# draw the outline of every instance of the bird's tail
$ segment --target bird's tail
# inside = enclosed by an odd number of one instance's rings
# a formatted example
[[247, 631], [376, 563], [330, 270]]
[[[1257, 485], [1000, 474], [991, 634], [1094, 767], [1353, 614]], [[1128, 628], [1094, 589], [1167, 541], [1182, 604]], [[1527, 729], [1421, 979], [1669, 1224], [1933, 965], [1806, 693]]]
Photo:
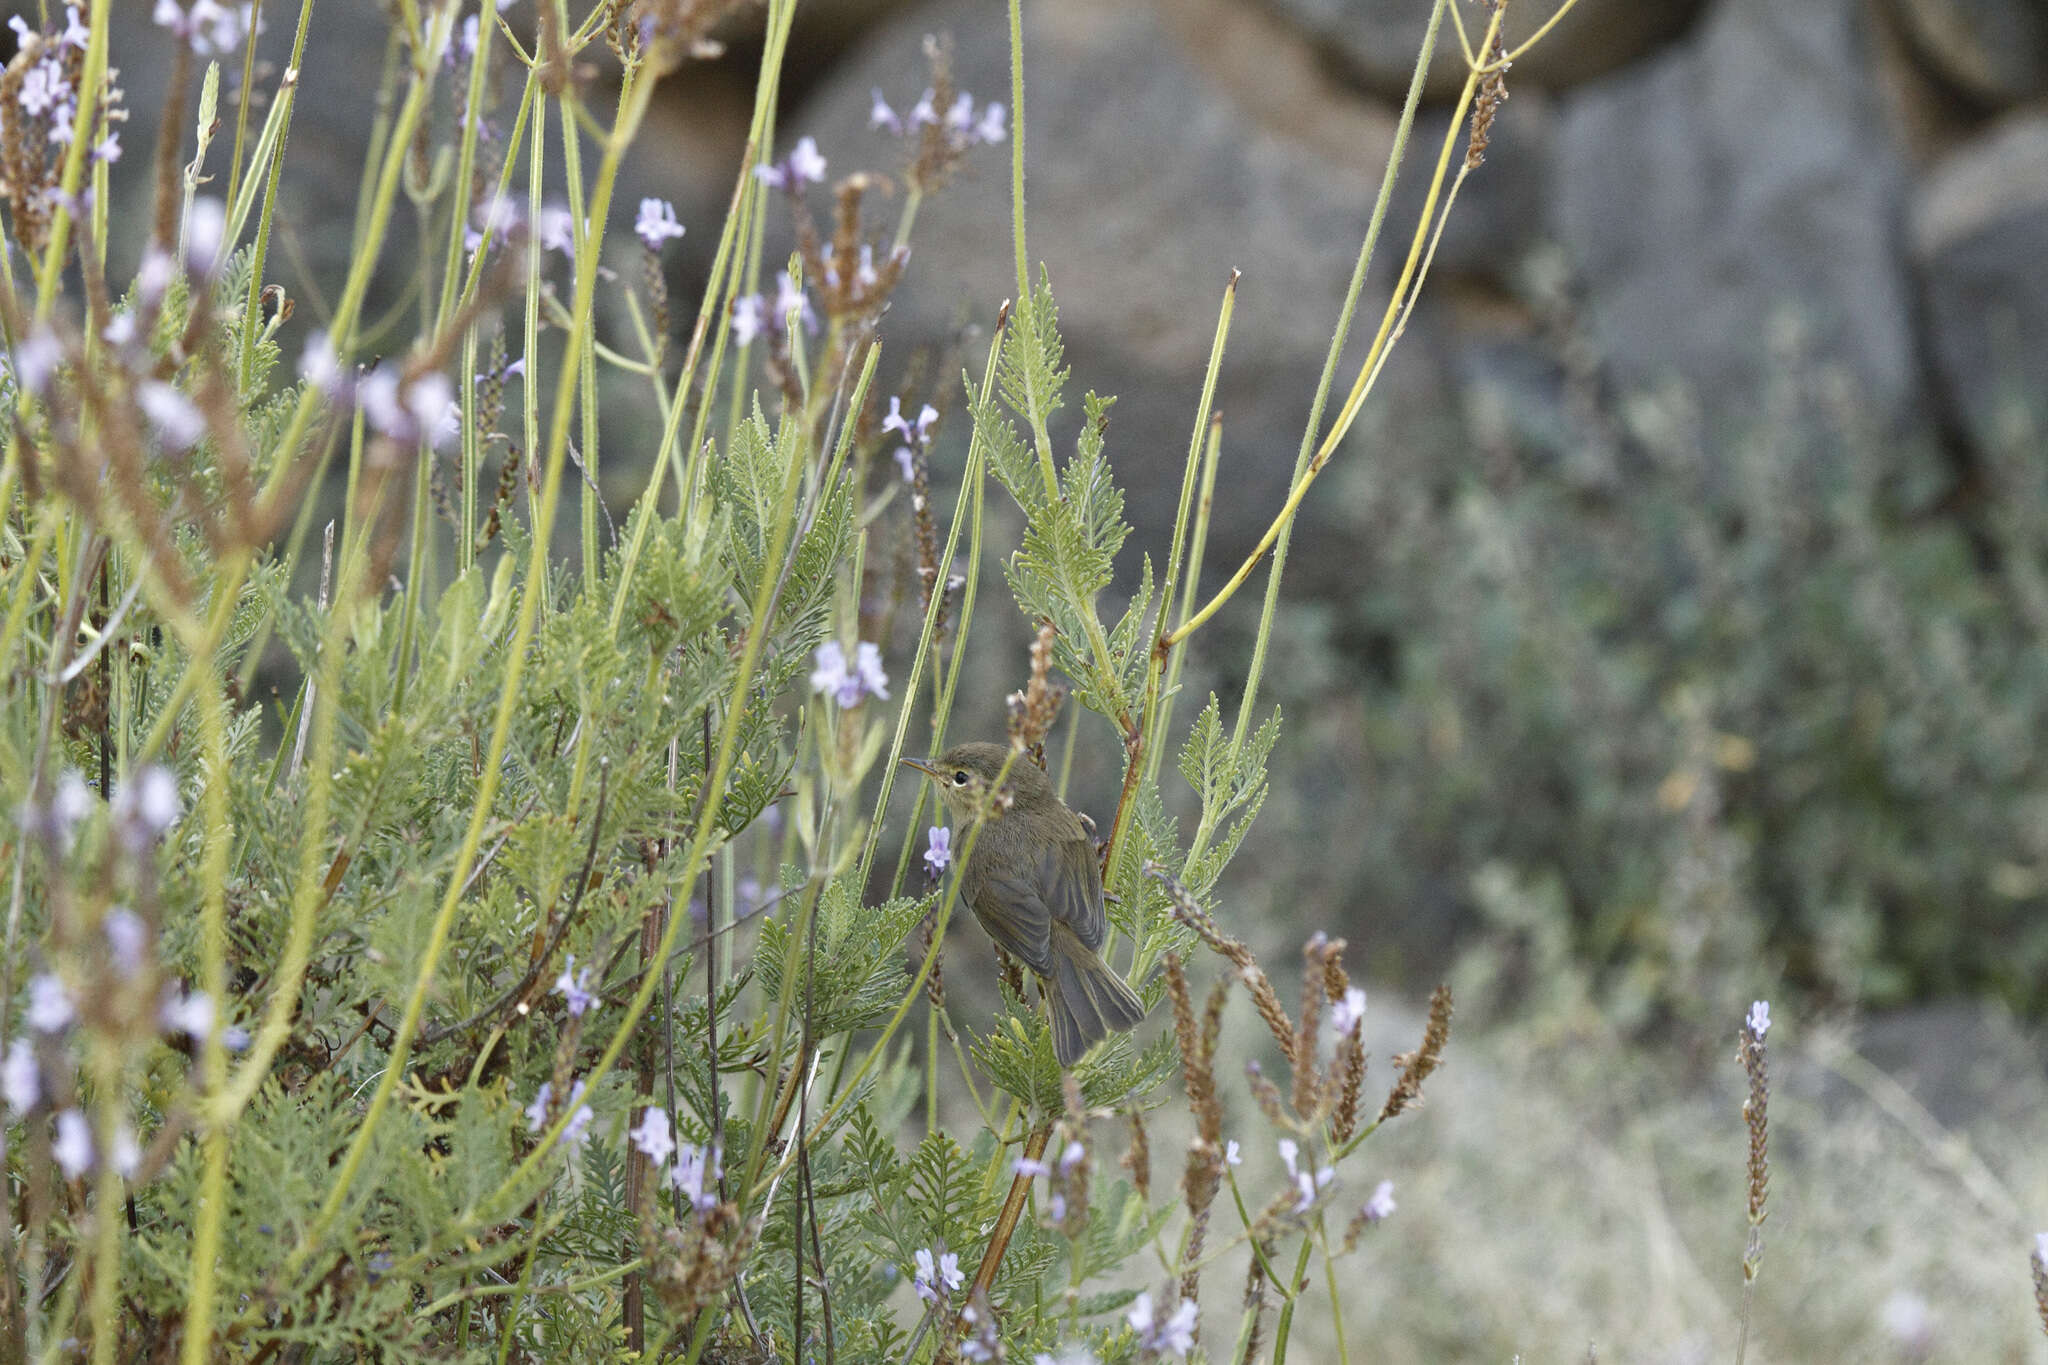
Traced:
[[1086, 947], [1065, 925], [1056, 923], [1050, 936], [1054, 969], [1048, 1000], [1056, 1056], [1062, 1068], [1072, 1067], [1089, 1048], [1113, 1031], [1128, 1031], [1144, 1018], [1145, 1009], [1134, 991], [1092, 950]]

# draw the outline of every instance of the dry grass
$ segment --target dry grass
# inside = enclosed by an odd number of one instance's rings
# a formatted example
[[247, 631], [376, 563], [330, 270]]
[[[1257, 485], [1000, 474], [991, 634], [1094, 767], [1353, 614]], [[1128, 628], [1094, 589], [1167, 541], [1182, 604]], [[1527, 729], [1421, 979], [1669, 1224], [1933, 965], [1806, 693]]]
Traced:
[[[1738, 1329], [1746, 1223], [1744, 1078], [1728, 1038], [1671, 1038], [1654, 1052], [1625, 1045], [1591, 1017], [1505, 1019], [1456, 1038], [1422, 1112], [1374, 1137], [1367, 1163], [1396, 1179], [1401, 1210], [1364, 1243], [1351, 1271], [1361, 1292], [1345, 1306], [1353, 1357], [1393, 1362], [1465, 1359], [1583, 1360], [1590, 1344], [1602, 1360], [1684, 1362], [1732, 1359]], [[1876, 1097], [1843, 1077], [1842, 1030], [1808, 1028], [1783, 1010], [1773, 1033], [1771, 1245], [1758, 1279], [1750, 1361], [2024, 1361], [2044, 1358], [2027, 1275], [2033, 1228], [2048, 1207], [2048, 1089], [2039, 1046], [1987, 1011], [1969, 1056], [1928, 1056], [1960, 1111], [1976, 1114], [1945, 1130], [1879, 1082]], [[1422, 1016], [1378, 999], [1366, 1037], [1375, 1059], [1411, 1043]]]

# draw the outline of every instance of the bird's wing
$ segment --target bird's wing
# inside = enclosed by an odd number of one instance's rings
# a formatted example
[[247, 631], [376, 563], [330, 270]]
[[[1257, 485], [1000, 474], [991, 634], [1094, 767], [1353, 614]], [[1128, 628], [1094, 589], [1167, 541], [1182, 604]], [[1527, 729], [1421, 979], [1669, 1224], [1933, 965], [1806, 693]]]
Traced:
[[1041, 897], [1034, 877], [997, 875], [988, 877], [975, 891], [971, 906], [982, 927], [998, 945], [1042, 976], [1053, 971], [1050, 938], [1053, 915]]
[[1100, 869], [1093, 842], [1085, 836], [1052, 844], [1040, 859], [1038, 893], [1056, 921], [1065, 924], [1090, 951], [1100, 947], [1106, 936], [1106, 922]]

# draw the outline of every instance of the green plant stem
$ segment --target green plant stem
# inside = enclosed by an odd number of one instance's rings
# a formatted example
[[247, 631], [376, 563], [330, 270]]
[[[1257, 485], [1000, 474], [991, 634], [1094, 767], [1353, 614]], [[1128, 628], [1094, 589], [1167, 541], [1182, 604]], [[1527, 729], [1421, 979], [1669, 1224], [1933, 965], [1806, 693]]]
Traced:
[[[936, 586], [927, 608], [908, 678], [905, 682], [895, 729], [880, 780], [880, 789], [858, 867], [860, 880], [864, 883], [870, 872], [899, 762], [904, 754], [904, 742], [926, 665], [932, 651], [938, 613], [943, 604], [942, 583]], [[986, 441], [978, 430], [971, 437], [960, 489], [939, 568], [942, 577], [957, 550], [970, 497], [977, 487], [986, 456]], [[981, 387], [984, 402], [992, 390], [1005, 328], [999, 324], [992, 342]], [[980, 502], [976, 499], [972, 519], [975, 545], [980, 541]], [[907, 861], [907, 852], [901, 861], [895, 885], [901, 887], [902, 863]], [[962, 637], [956, 634], [956, 651]]]
[[[968, 519], [967, 580], [963, 588], [961, 604], [953, 629], [951, 658], [932, 714], [930, 750], [934, 755], [942, 751], [957, 689], [964, 667], [966, 642], [971, 629], [981, 567], [986, 485], [988, 476], [985, 463], [970, 459], [973, 497]], [[910, 833], [901, 846], [890, 889], [890, 896], [900, 894], [915, 846], [915, 832], [921, 824], [931, 795], [927, 784], [917, 783], [907, 827]], [[941, 575], [951, 562], [952, 541], [949, 537], [946, 556], [941, 562]], [[886, 809], [885, 800], [877, 805], [878, 815]], [[900, 755], [892, 755], [892, 765]]]
[[[1212, 453], [1219, 441], [1212, 424], [1214, 394], [1230, 326], [1240, 272], [1233, 269], [1220, 308], [1184, 467], [1182, 485], [1154, 635], [1164, 637], [1176, 603], [1181, 563], [1185, 556], [1191, 566], [1184, 597], [1192, 598], [1207, 525], [1208, 498], [1203, 492], [1197, 513], [1197, 488], [1204, 486], [1199, 472], [1207, 463], [1207, 486], [1213, 487], [1214, 460], [1204, 461], [1205, 445]], [[1154, 647], [1147, 664], [1147, 692], [1143, 715], [1146, 737], [1144, 781], [1156, 782], [1171, 712], [1171, 688], [1162, 691], [1164, 676], [1169, 667], [1176, 676], [1186, 651]], [[1192, 540], [1188, 526], [1192, 516], [1195, 522]], [[1183, 599], [1181, 616], [1188, 614]]]
[[[327, 1196], [288, 1260], [293, 1268], [302, 1263], [339, 1214], [405, 1066], [469, 872], [474, 863], [504, 768], [504, 756], [539, 610], [541, 590], [547, 576], [547, 549], [566, 461], [568, 427], [577, 372], [573, 359], [594, 319], [598, 256], [619, 164], [648, 103], [654, 82], [641, 80], [639, 69], [630, 66], [620, 89], [618, 117], [607, 143], [592, 205], [593, 231], [576, 264], [576, 286], [570, 341], [557, 386], [539, 508], [517, 624], [507, 651], [506, 673], [467, 828], [390, 1048], [387, 1065]], [[546, 1151], [572, 1117], [567, 1107], [535, 1157]], [[659, 973], [648, 973], [639, 994], [648, 996], [659, 983]], [[614, 1057], [625, 1040], [618, 1038], [609, 1054]], [[706, 829], [716, 804], [707, 802]], [[683, 917], [672, 917], [670, 938]]]
[[[116, 1322], [122, 1226], [117, 1213], [122, 1201], [123, 1179], [111, 1160], [101, 1161], [92, 1216], [94, 1243], [91, 1300], [90, 1304], [92, 1365], [112, 1365], [120, 1335]], [[96, 1122], [98, 1147], [101, 1153], [112, 1153], [121, 1120], [121, 1063], [118, 1050], [103, 1034], [93, 1044], [93, 1067], [97, 1089]]]
[[[1478, 86], [1479, 72], [1470, 72], [1459, 97], [1401, 277], [1352, 390], [1330, 431], [1309, 459], [1297, 462], [1299, 473], [1282, 508], [1255, 549], [1224, 586], [1204, 606], [1167, 638], [1175, 645], [1194, 632], [1230, 599], [1282, 533], [1287, 532], [1306, 491], [1349, 429], [1385, 351], [1392, 327], [1422, 254], [1451, 154]], [[1332, 345], [1327, 354], [1325, 377], [1304, 438], [1304, 451], [1312, 444], [1320, 413], [1356, 300], [1381, 229], [1420, 98], [1420, 92], [1448, 0], [1436, 0], [1382, 182]], [[1496, 9], [1489, 23], [1488, 42], [1503, 16]]]
[[[245, 393], [253, 383], [255, 344], [265, 268], [288, 135], [299, 83], [296, 77], [282, 83], [257, 149], [259, 166], [267, 154], [268, 167], [257, 234], [254, 241], [249, 290], [242, 321], [238, 379]], [[305, 46], [314, 0], [302, 0], [290, 63], [292, 72], [302, 72]], [[247, 61], [253, 59], [254, 39], [245, 44], [244, 96], [238, 117], [235, 170], [239, 175], [242, 125], [247, 115], [252, 73]], [[239, 222], [231, 222], [230, 242], [239, 234]], [[232, 184], [227, 198], [230, 205], [238, 203]]]
[[[1339, 1365], [1349, 1365], [1348, 1347], [1344, 1325], [1342, 1304], [1343, 1298], [1337, 1280], [1335, 1269], [1335, 1259], [1324, 1244], [1324, 1261], [1327, 1287], [1330, 1295], [1332, 1327], [1338, 1351]], [[1323, 1215], [1318, 1211], [1317, 1225], [1319, 1236], [1323, 1230]]]
[[1298, 1288], [1304, 1280], [1313, 1246], [1312, 1240], [1304, 1236], [1292, 1277], [1282, 1289], [1284, 1299], [1276, 1327], [1273, 1360], [1273, 1365], [1284, 1365], [1293, 1316], [1298, 1298]]
[[[228, 756], [226, 705], [209, 666], [205, 683], [197, 692], [203, 751], [215, 777], [204, 784], [201, 807], [204, 830], [200, 870], [201, 902], [202, 988], [216, 1001], [227, 999], [226, 879], [231, 833], [227, 772]], [[195, 1215], [191, 1263], [181, 1356], [184, 1365], [200, 1365], [209, 1358], [216, 1268], [227, 1198], [227, 1171], [231, 1123], [216, 1115], [204, 1132], [199, 1200]], [[209, 1100], [218, 1096], [227, 1081], [227, 1060], [221, 1029], [212, 1029], [203, 1045], [201, 1066]]]
[[108, 53], [112, 39], [110, 19], [111, 0], [92, 0], [89, 38], [80, 76], [80, 96], [76, 101], [71, 134], [59, 172], [60, 196], [55, 199], [48, 230], [48, 238], [37, 279], [36, 321], [45, 323], [51, 316], [60, 291], [62, 265], [68, 252], [71, 221], [69, 203], [75, 203], [87, 162], [86, 154], [99, 112], [99, 97], [108, 69]]

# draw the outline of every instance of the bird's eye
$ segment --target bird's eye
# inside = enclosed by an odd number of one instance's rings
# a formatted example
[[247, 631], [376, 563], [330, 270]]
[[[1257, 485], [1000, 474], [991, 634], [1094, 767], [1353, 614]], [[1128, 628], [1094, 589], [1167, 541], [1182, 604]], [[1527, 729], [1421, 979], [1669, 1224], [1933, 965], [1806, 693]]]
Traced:
[[963, 786], [967, 784], [969, 780], [969, 774], [964, 770], [956, 770], [953, 779], [956, 786]]

